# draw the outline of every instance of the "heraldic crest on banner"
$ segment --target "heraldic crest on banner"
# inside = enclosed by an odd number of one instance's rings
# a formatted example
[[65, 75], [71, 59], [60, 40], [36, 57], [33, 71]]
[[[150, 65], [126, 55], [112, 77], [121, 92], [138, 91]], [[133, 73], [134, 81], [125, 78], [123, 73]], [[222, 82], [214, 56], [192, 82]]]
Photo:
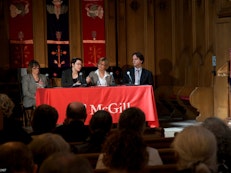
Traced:
[[47, 9], [48, 13], [53, 14], [55, 14], [58, 21], [60, 15], [63, 14], [67, 13], [68, 9], [68, 6], [66, 5], [61, 4], [64, 2], [60, 0], [54, 0], [52, 1], [53, 5], [47, 5]]
[[87, 16], [92, 17], [90, 18], [100, 17], [98, 18], [103, 19], [103, 17], [104, 11], [102, 6], [101, 5], [93, 4], [86, 4], [85, 8], [87, 12]]
[[18, 15], [24, 16], [25, 15], [29, 13], [29, 2], [26, 0], [17, 0], [16, 2], [16, 0], [12, 2], [10, 6], [10, 16], [13, 18], [17, 16]]

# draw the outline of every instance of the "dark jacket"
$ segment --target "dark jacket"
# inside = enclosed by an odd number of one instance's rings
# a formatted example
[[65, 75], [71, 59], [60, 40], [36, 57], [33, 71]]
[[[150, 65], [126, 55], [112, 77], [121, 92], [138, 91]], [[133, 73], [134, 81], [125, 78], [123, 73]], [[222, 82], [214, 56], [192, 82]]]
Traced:
[[[153, 87], [154, 83], [152, 72], [144, 68], [142, 68], [142, 71], [140, 79], [140, 85], [152, 85]], [[123, 76], [123, 82], [124, 84], [128, 84], [130, 80], [129, 78], [129, 74], [128, 76], [127, 71], [131, 72], [130, 73], [131, 78], [132, 80], [132, 84], [136, 83], [135, 82], [135, 75], [134, 70], [135, 72], [134, 68], [131, 68], [126, 71], [125, 72]]]
[[[72, 76], [72, 69], [70, 68], [66, 70], [65, 69], [62, 73], [61, 80], [61, 86], [64, 87], [72, 87], [74, 83]], [[80, 75], [80, 72], [79, 72], [77, 80], [79, 80], [81, 84], [86, 84], [85, 74], [84, 76], [83, 71], [82, 73], [81, 71], [82, 75]]]
[[20, 123], [13, 119], [9, 118], [4, 118], [3, 123], [3, 128], [4, 129], [0, 130], [0, 144], [2, 144], [6, 142], [16, 141], [21, 142], [25, 144], [27, 144], [31, 142], [32, 140], [31, 136], [22, 128]]
[[83, 122], [75, 120], [76, 121], [71, 121], [69, 124], [65, 125], [66, 124], [57, 127], [54, 131], [54, 133], [61, 135], [67, 142], [85, 142], [88, 137], [90, 133], [89, 132], [88, 126], [85, 126]]

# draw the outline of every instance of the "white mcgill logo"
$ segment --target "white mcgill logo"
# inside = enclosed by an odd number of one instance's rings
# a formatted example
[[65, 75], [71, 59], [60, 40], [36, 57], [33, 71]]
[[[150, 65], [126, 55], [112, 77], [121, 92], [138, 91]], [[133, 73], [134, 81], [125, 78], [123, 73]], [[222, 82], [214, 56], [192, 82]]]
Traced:
[[87, 105], [85, 103], [86, 109], [88, 105], [90, 108], [90, 114], [93, 115], [96, 111], [101, 110], [105, 110], [112, 114], [121, 113], [126, 109], [131, 107], [130, 103], [129, 102], [127, 103], [112, 103], [106, 106], [105, 106], [102, 104], [95, 105], [91, 104]]

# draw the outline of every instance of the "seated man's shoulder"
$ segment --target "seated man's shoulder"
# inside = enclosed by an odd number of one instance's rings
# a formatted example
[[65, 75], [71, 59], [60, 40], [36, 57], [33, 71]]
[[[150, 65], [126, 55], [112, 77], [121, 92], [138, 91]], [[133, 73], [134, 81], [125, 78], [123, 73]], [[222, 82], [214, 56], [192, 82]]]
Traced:
[[142, 68], [142, 72], [143, 71], [147, 73], [151, 73], [151, 74], [153, 73], [149, 70], [145, 68]]

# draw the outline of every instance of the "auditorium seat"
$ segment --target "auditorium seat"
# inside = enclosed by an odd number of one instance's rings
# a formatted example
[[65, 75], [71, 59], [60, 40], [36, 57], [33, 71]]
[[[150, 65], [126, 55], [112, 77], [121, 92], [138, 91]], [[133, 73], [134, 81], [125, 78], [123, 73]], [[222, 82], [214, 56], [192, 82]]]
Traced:
[[[164, 148], [162, 149], [158, 149], [159, 154], [162, 160], [164, 165], [169, 164], [175, 164], [176, 162], [175, 152], [174, 152], [173, 148]], [[100, 153], [86, 153], [82, 154], [77, 154], [77, 155], [85, 158], [88, 159], [92, 167], [95, 168], [97, 163], [98, 158]]]

